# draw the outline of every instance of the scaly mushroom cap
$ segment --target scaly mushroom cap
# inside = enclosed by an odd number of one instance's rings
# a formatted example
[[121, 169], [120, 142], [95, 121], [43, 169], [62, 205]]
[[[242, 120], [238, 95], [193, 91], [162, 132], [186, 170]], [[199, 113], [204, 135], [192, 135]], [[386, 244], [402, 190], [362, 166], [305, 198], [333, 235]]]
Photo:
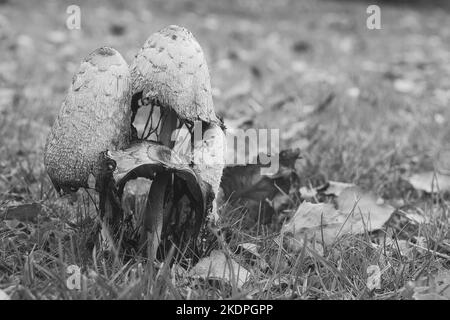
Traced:
[[131, 110], [130, 106], [131, 94], [131, 78], [127, 64], [118, 51], [107, 47], [102, 47], [92, 52], [87, 58], [83, 60], [76, 75], [74, 76], [66, 97], [46, 142], [44, 162], [48, 173], [57, 191], [65, 193], [76, 190], [81, 187], [87, 187], [90, 173], [96, 174], [96, 165], [100, 152], [125, 147], [130, 142]]
[[220, 124], [214, 110], [211, 89], [209, 70], [201, 47], [191, 32], [182, 27], [171, 25], [151, 35], [136, 56], [130, 67], [133, 84], [133, 94], [142, 92], [143, 97], [159, 100], [163, 107], [172, 108], [180, 119], [192, 122], [197, 121]]

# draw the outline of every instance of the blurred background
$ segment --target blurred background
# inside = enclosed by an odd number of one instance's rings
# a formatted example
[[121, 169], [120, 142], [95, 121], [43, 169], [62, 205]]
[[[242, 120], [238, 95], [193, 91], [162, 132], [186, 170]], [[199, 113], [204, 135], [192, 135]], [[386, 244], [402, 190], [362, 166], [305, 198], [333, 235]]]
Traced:
[[[300, 147], [304, 158], [301, 169], [306, 182], [327, 179], [353, 182], [391, 197], [400, 192], [399, 175], [432, 165], [432, 152], [447, 141], [450, 133], [448, 123], [450, 92], [450, 7], [447, 1], [388, 1], [374, 2], [360, 1], [290, 0], [266, 1], [262, 0], [170, 1], [30, 1], [1, 0], [0, 8], [0, 192], [5, 199], [9, 193], [38, 199], [52, 185], [37, 183], [46, 177], [43, 170], [42, 149], [49, 130], [57, 114], [72, 77], [84, 57], [100, 46], [114, 46], [129, 63], [148, 36], [163, 27], [172, 24], [184, 26], [192, 31], [205, 51], [211, 74], [216, 109], [230, 125], [281, 129], [282, 147]], [[381, 30], [369, 30], [366, 25], [368, 4], [378, 4], [381, 9]], [[81, 10], [81, 30], [69, 30], [66, 26], [68, 5], [78, 5]]]

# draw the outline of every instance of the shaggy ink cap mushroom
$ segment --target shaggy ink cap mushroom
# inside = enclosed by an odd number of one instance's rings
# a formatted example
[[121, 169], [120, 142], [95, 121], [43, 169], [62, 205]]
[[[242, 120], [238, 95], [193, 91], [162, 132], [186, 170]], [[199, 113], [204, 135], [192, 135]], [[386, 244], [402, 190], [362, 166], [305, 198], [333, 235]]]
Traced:
[[103, 47], [97, 49], [82, 61], [77, 73], [73, 77], [71, 85], [63, 102], [58, 116], [53, 125], [45, 146], [44, 162], [48, 173], [57, 191], [63, 194], [75, 191], [81, 187], [88, 187], [88, 179], [90, 174], [96, 175], [96, 165], [100, 152], [119, 149], [128, 145], [130, 140], [131, 114], [130, 102], [131, 98], [131, 78], [128, 65], [119, 52], [112, 48]]
[[142, 93], [142, 97], [158, 101], [163, 108], [171, 108], [180, 120], [190, 123], [197, 121], [222, 125], [220, 120], [216, 115], [213, 104], [209, 71], [203, 51], [193, 34], [185, 28], [174, 25], [171, 25], [151, 35], [137, 54], [130, 67], [133, 85], [133, 95]]

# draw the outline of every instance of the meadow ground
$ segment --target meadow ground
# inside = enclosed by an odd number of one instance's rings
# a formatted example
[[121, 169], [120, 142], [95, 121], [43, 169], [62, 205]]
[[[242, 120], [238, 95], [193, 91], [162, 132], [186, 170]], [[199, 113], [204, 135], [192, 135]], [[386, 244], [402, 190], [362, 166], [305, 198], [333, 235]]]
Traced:
[[[211, 283], [201, 283], [165, 270], [157, 274], [148, 268], [132, 273], [143, 260], [102, 259], [84, 247], [95, 208], [86, 194], [80, 191], [75, 199], [59, 199], [43, 167], [43, 145], [74, 73], [83, 57], [98, 47], [107, 45], [116, 48], [129, 63], [150, 34], [169, 24], [183, 25], [193, 32], [205, 51], [211, 74], [216, 110], [227, 119], [252, 118], [255, 128], [279, 128], [283, 147], [300, 147], [303, 158], [297, 168], [303, 186], [316, 186], [327, 180], [350, 182], [375, 193], [396, 207], [407, 205], [430, 217], [440, 217], [422, 229], [437, 245], [449, 247], [448, 219], [443, 226], [441, 217], [448, 217], [448, 195], [444, 192], [432, 195], [416, 191], [405, 179], [413, 173], [433, 169], [434, 156], [439, 149], [450, 145], [450, 8], [386, 0], [381, 3], [381, 30], [370, 30], [366, 27], [367, 5], [364, 1], [261, 1], [95, 1], [76, 1], [81, 9], [81, 30], [68, 30], [65, 25], [67, 7], [72, 1], [0, 1], [0, 213], [8, 205], [37, 202], [43, 206], [37, 223], [0, 221], [0, 289], [16, 299], [190, 298], [221, 297], [283, 299], [394, 299], [403, 297], [401, 290], [407, 282], [450, 266], [448, 257], [418, 250], [411, 259], [376, 249], [363, 237], [343, 237], [324, 255], [288, 255], [271, 240], [268, 231], [263, 234], [236, 225], [236, 214], [222, 213], [231, 233], [229, 246], [235, 248], [240, 243], [257, 243], [261, 255], [279, 257], [265, 269], [247, 264], [253, 279], [241, 290], [225, 287], [211, 291]], [[366, 288], [367, 266], [380, 263], [381, 259], [387, 268], [383, 274], [381, 289], [370, 291]], [[67, 289], [67, 265], [81, 265], [87, 286], [81, 291]], [[245, 257], [237, 252], [235, 259], [245, 264]]]

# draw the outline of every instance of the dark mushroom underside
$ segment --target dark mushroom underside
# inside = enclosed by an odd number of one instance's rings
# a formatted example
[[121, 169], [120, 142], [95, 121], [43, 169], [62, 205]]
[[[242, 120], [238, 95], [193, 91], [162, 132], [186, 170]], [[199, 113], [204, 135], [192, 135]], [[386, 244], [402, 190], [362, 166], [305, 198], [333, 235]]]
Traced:
[[[105, 218], [116, 238], [128, 236], [124, 234], [123, 222], [125, 218], [121, 202], [125, 186], [128, 181], [142, 177], [152, 180], [152, 187], [160, 187], [166, 189], [158, 193], [163, 195], [162, 199], [153, 199], [150, 192], [142, 226], [138, 226], [148, 231], [155, 237], [155, 231], [159, 241], [151, 241], [152, 245], [148, 250], [153, 251], [152, 256], [156, 256], [156, 250], [158, 246], [166, 252], [172, 244], [181, 249], [187, 244], [195, 244], [198, 235], [207, 213], [211, 208], [212, 199], [210, 186], [201, 180], [188, 164], [183, 162], [175, 152], [167, 147], [154, 142], [145, 141], [131, 145], [125, 150], [102, 153], [99, 160], [99, 173], [97, 180], [96, 188], [100, 195], [100, 206], [101, 216]], [[191, 204], [189, 212], [180, 212], [180, 202], [185, 196]], [[148, 211], [156, 208], [148, 205], [153, 202], [161, 203], [160, 207], [156, 209], [162, 211], [162, 215]], [[169, 181], [166, 186], [160, 186], [163, 180]], [[192, 248], [194, 253], [198, 250], [195, 245]]]

